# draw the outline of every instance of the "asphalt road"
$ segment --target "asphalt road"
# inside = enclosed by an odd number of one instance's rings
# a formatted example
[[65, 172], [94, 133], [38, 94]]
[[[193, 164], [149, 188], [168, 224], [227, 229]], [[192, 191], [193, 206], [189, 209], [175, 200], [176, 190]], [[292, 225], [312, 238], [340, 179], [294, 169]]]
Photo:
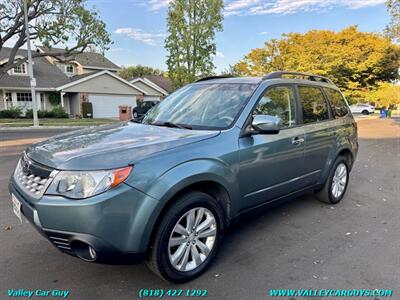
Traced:
[[30, 224], [20, 224], [12, 212], [10, 198], [7, 189], [7, 181], [14, 168], [20, 153], [27, 145], [37, 139], [52, 135], [60, 131], [16, 131], [0, 132], [0, 299], [7, 299], [7, 289], [44, 290], [67, 290], [71, 293], [67, 299], [137, 299], [139, 289], [145, 288], [154, 289], [208, 289], [208, 299], [272, 299], [268, 295], [269, 289], [394, 289], [394, 299], [399, 299], [400, 265], [399, 251], [400, 247], [400, 122], [392, 120], [366, 119], [359, 121], [360, 149], [358, 158], [352, 173], [347, 195], [341, 203], [335, 206], [321, 204], [310, 195], [262, 212], [236, 224], [227, 234], [219, 254], [213, 264], [203, 276], [196, 280], [182, 285], [174, 285], [164, 282], [149, 271], [145, 265], [112, 266], [87, 263], [61, 253], [35, 231]]

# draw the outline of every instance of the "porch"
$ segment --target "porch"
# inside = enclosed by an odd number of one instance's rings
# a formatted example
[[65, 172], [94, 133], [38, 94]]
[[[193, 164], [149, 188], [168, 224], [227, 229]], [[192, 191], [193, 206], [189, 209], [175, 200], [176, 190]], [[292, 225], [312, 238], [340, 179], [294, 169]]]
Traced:
[[[48, 91], [36, 91], [37, 110], [50, 111], [55, 107], [59, 105], [64, 109], [67, 114], [74, 116], [80, 114], [79, 93], [71, 93]], [[12, 107], [18, 107], [22, 110], [22, 114], [25, 115], [26, 111], [33, 108], [31, 92], [26, 90], [4, 90], [2, 94], [2, 100], [0, 97], [0, 110], [4, 110], [9, 109]]]

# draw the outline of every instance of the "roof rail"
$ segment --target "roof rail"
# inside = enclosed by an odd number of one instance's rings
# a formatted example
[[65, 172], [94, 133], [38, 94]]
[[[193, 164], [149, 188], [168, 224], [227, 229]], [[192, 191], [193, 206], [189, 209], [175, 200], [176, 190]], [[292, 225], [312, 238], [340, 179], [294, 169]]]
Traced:
[[263, 80], [270, 79], [283, 78], [284, 75], [291, 75], [300, 77], [301, 79], [313, 81], [318, 81], [323, 82], [334, 85], [334, 84], [329, 78], [318, 75], [311, 74], [299, 72], [287, 71], [275, 71], [277, 72], [272, 72], [266, 75], [262, 78]]
[[219, 75], [217, 76], [210, 76], [202, 78], [194, 82], [199, 82], [215, 79], [230, 78], [236, 77], [232, 75]]

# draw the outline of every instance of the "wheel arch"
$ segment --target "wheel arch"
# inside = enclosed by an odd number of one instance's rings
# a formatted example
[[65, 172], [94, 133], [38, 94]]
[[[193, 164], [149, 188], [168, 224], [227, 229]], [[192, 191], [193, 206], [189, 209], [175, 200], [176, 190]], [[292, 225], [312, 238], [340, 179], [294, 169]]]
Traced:
[[183, 195], [191, 191], [198, 191], [203, 192], [207, 194], [216, 199], [224, 213], [224, 221], [225, 226], [228, 226], [232, 215], [232, 208], [231, 197], [226, 187], [221, 183], [217, 181], [211, 180], [201, 180], [184, 185], [180, 185], [179, 188], [175, 188], [172, 193], [168, 196], [168, 199], [164, 199], [162, 207], [158, 212], [154, 222], [151, 229], [151, 233], [146, 242], [147, 248], [151, 245], [154, 235], [166, 212], [175, 202], [178, 199]]
[[220, 161], [215, 159], [201, 159], [187, 162], [179, 165], [170, 170], [157, 179], [157, 183], [153, 185], [152, 189], [146, 192], [160, 201], [158, 207], [150, 217], [148, 234], [143, 236], [141, 244], [148, 247], [152, 240], [155, 230], [164, 214], [176, 200], [182, 195], [190, 191], [201, 191], [211, 196], [217, 200], [223, 210], [225, 218], [225, 226], [229, 225], [229, 221], [234, 217], [237, 212], [240, 201], [240, 193], [234, 170], [227, 165]]
[[355, 157], [351, 149], [351, 145], [346, 143], [344, 146], [336, 150], [332, 156], [328, 160], [323, 172], [321, 175], [320, 182], [318, 182], [318, 185], [323, 185], [325, 182], [329, 174], [331, 168], [333, 164], [339, 156], [344, 156], [348, 164], [349, 170], [350, 171], [351, 170], [354, 163]]

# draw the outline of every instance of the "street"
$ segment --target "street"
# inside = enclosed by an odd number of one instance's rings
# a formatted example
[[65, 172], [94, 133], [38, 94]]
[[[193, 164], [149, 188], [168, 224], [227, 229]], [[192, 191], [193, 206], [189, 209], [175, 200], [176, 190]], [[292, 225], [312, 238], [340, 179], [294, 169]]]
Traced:
[[182, 285], [174, 285], [161, 280], [148, 270], [144, 263], [137, 265], [111, 265], [91, 264], [61, 253], [46, 240], [28, 223], [21, 224], [13, 213], [7, 185], [20, 154], [29, 144], [63, 131], [60, 130], [18, 130], [0, 131], [0, 254], [0, 299], [7, 299], [8, 289], [43, 290], [69, 290], [68, 299], [137, 299], [139, 289], [197, 289], [208, 290], [208, 299], [271, 299], [268, 295], [269, 289], [394, 289], [393, 299], [399, 299], [400, 265], [399, 251], [400, 247], [400, 119], [360, 119], [358, 123], [360, 148], [357, 160], [350, 176], [350, 183], [345, 197], [342, 202], [334, 206], [320, 203], [311, 194], [246, 218], [231, 227], [213, 264], [200, 278]]

